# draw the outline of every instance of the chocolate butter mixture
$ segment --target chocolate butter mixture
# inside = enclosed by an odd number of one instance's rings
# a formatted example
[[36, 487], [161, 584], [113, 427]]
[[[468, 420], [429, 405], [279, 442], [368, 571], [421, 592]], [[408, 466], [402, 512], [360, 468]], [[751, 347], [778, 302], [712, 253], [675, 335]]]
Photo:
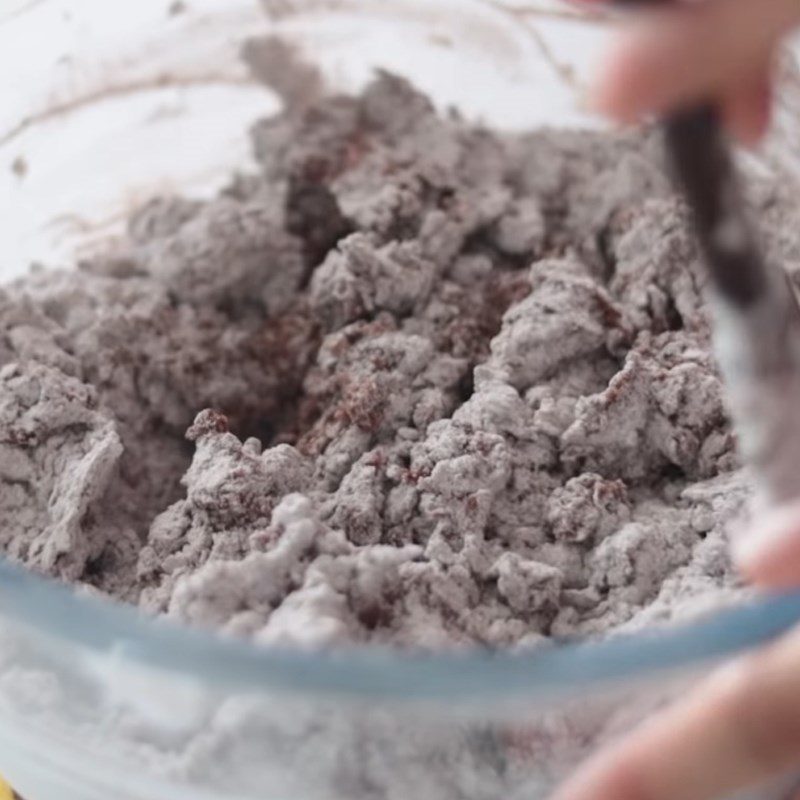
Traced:
[[[131, 217], [126, 247], [67, 271], [38, 271], [0, 290], [0, 547], [31, 568], [193, 624], [216, 626], [257, 640], [320, 646], [368, 640], [424, 647], [534, 644], [542, 638], [642, 624], [717, 601], [736, 588], [725, 554], [724, 528], [748, 497], [710, 348], [701, 269], [681, 203], [672, 195], [655, 137], [545, 130], [506, 136], [435, 111], [427, 99], [398, 77], [382, 74], [358, 97], [335, 97], [259, 123], [252, 134], [261, 172], [239, 177], [213, 202], [158, 198]], [[788, 190], [755, 182], [752, 199], [772, 254], [794, 272], [800, 264], [796, 204]]]

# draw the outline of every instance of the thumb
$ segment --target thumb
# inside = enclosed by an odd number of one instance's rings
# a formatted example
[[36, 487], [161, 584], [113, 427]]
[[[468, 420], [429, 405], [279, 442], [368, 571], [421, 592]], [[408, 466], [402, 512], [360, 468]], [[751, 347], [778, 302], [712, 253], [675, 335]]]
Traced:
[[760, 517], [751, 524], [747, 532], [737, 538], [733, 544], [733, 558], [743, 576], [749, 581], [758, 585], [776, 589], [796, 588], [800, 586], [800, 502], [779, 509]]
[[752, 79], [770, 59], [778, 42], [800, 19], [800, 4], [795, 0], [712, 0], [702, 3], [683, 3], [642, 15], [620, 40], [612, 56], [600, 71], [593, 91], [594, 105], [600, 111], [627, 123], [649, 113], [661, 113], [671, 108], [710, 97], [718, 98], [729, 87]]

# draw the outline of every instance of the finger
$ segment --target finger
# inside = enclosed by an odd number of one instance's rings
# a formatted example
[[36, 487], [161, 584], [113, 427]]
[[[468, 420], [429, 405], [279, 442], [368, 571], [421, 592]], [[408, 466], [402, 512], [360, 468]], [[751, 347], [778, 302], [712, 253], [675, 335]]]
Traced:
[[770, 123], [772, 99], [771, 82], [771, 71], [763, 68], [750, 80], [729, 90], [725, 96], [722, 107], [726, 127], [744, 146], [755, 146], [767, 132]]
[[651, 13], [641, 18], [620, 42], [614, 53], [600, 73], [593, 94], [597, 109], [625, 121], [632, 121], [647, 113], [661, 112], [700, 99], [719, 96], [724, 87], [751, 79], [769, 59], [780, 37], [800, 19], [800, 5], [792, 0], [711, 0], [711, 2]]
[[733, 544], [733, 557], [740, 571], [747, 580], [758, 585], [779, 589], [795, 588], [800, 586], [800, 504], [794, 504], [759, 517], [747, 533], [737, 538]]
[[661, 715], [611, 752], [600, 756], [577, 774], [556, 796], [555, 800], [712, 800], [749, 787], [757, 786], [792, 767], [800, 754], [800, 635], [795, 634], [762, 653], [745, 659], [717, 674], [684, 703]]

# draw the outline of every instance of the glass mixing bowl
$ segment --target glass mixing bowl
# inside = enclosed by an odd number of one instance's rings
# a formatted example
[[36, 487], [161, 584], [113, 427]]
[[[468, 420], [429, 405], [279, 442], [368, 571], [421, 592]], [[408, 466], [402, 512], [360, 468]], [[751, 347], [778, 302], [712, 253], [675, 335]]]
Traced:
[[[716, 662], [773, 638], [800, 619], [800, 596], [763, 599], [685, 628], [514, 654], [469, 653], [432, 657], [367, 648], [321, 655], [256, 647], [148, 619], [2, 564], [0, 568], [0, 770], [27, 800], [409, 800], [538, 800], [582, 758], [691, 685]], [[523, 4], [496, 0], [264, 0], [137, 0], [136, 4], [85, 0], [3, 0], [0, 17], [0, 280], [20, 274], [33, 262], [67, 265], [121, 233], [127, 212], [151, 195], [170, 191], [208, 197], [249, 161], [247, 124], [279, 107], [278, 96], [253, 81], [238, 56], [243, 39], [268, 32], [286, 37], [320, 68], [331, 87], [357, 89], [377, 66], [407, 75], [441, 104], [504, 127], [600, 124], [581, 110], [582, 87], [607, 33], [607, 24], [547, 2]], [[795, 175], [793, 111], [798, 105], [791, 81], [784, 93], [775, 136], [758, 164]], [[782, 798], [786, 786], [764, 790], [753, 797]]]

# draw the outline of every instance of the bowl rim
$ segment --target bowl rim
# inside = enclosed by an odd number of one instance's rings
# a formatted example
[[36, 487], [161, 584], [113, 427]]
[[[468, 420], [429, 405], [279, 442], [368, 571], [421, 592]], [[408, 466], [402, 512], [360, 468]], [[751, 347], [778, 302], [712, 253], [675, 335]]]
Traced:
[[278, 692], [411, 702], [422, 701], [496, 702], [517, 697], [541, 703], [568, 699], [619, 684], [702, 666], [763, 645], [794, 627], [800, 619], [800, 592], [757, 596], [691, 623], [591, 640], [548, 644], [529, 652], [480, 649], [437, 654], [403, 651], [386, 646], [362, 645], [324, 651], [262, 645], [180, 625], [168, 619], [148, 617], [134, 607], [75, 592], [71, 588], [0, 558], [0, 619], [23, 629], [23, 635], [56, 640], [85, 655], [111, 657], [119, 663], [180, 675], [217, 688], [242, 692]]

